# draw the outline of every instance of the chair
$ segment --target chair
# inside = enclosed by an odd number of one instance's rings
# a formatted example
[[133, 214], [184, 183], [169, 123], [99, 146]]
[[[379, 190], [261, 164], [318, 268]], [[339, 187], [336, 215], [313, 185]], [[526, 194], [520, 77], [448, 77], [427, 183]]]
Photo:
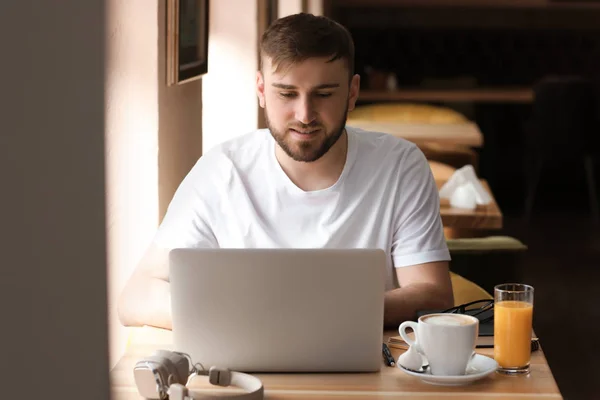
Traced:
[[475, 283], [455, 273], [450, 272], [450, 277], [451, 279], [454, 297], [454, 306], [456, 306], [478, 300], [487, 299], [493, 299], [493, 296]]
[[522, 280], [524, 264], [524, 256], [527, 246], [517, 239], [509, 236], [489, 236], [478, 238], [469, 238], [447, 239], [446, 242], [451, 255], [450, 270], [455, 273], [475, 283], [489, 293], [493, 293], [495, 285], [508, 282], [518, 282]]
[[534, 88], [534, 99], [532, 115], [524, 126], [526, 152], [525, 159], [526, 190], [525, 209], [525, 219], [529, 220], [533, 209], [537, 187], [544, 167], [553, 161], [578, 160], [582, 161], [585, 168], [589, 197], [589, 205], [594, 221], [598, 222], [599, 215], [594, 174], [594, 158], [598, 150], [598, 136], [600, 132], [596, 114], [596, 98], [593, 84], [588, 80], [577, 77], [554, 77], [541, 80]]

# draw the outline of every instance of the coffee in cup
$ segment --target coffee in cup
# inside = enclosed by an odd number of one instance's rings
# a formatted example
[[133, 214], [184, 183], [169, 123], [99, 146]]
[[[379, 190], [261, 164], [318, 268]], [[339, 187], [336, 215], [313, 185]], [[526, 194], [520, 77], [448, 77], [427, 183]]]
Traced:
[[[417, 322], [411, 321], [403, 322], [399, 327], [399, 333], [406, 343], [413, 347], [420, 353], [426, 356], [432, 375], [451, 376], [464, 375], [469, 362], [474, 352], [479, 330], [479, 320], [473, 316], [461, 314], [440, 313], [421, 316]], [[406, 334], [406, 328], [412, 328], [415, 334], [415, 341]]]
[[459, 314], [440, 314], [436, 315], [427, 315], [422, 318], [423, 323], [431, 324], [435, 325], [452, 326], [470, 325], [474, 323], [472, 319], [466, 316]]

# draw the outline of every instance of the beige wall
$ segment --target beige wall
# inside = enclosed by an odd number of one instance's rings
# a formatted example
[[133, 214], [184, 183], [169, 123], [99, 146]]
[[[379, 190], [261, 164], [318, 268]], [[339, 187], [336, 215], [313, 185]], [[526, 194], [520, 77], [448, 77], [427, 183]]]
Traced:
[[116, 309], [117, 300], [126, 280], [151, 239], [158, 222], [158, 159], [158, 53], [157, 0], [108, 0], [106, 42], [107, 55], [106, 70], [106, 138], [108, 273], [109, 281], [108, 312], [110, 331], [110, 366], [116, 362], [124, 349], [127, 331], [119, 322]]
[[0, 5], [0, 46], [4, 54], [0, 77], [0, 181], [2, 185], [0, 200], [2, 215], [1, 230], [0, 302], [2, 309], [2, 363], [0, 380], [2, 399], [76, 399], [105, 400], [109, 398], [106, 294], [104, 168], [104, 0], [62, 0], [59, 8], [55, 2], [43, 1], [32, 3], [19, 0], [1, 0]]
[[[182, 85], [166, 86], [166, 63], [164, 62], [166, 55], [166, 42], [161, 35], [158, 41], [158, 86], [159, 148], [158, 160], [159, 172], [159, 219], [163, 217], [175, 191], [181, 181], [202, 154], [202, 79], [189, 82]], [[166, 1], [158, 1], [158, 28], [163, 36], [166, 31]]]
[[316, 15], [323, 15], [323, 0], [278, 0], [278, 16], [282, 17], [304, 11]]
[[258, 104], [255, 88], [258, 55], [258, 17], [256, 0], [220, 0], [210, 2], [210, 17], [209, 72], [203, 80], [203, 124], [202, 133], [203, 151], [206, 152], [217, 144], [255, 129], [258, 125]]
[[[210, 2], [210, 19], [209, 72], [203, 79], [202, 86], [203, 107], [202, 146], [204, 153], [220, 143], [258, 128], [259, 123], [264, 124], [260, 115], [255, 86], [258, 63], [258, 23], [257, 0], [220, 0]], [[304, 3], [310, 13], [322, 14], [323, 5], [322, 0], [278, 0], [278, 16], [301, 12]]]
[[302, 12], [303, 10], [304, 0], [278, 0], [278, 17], [283, 17], [294, 14]]
[[201, 131], [202, 125], [201, 80], [167, 88], [165, 77], [165, 35], [166, 2], [161, 0], [108, 0], [106, 87], [107, 226], [108, 242], [108, 271], [109, 281], [108, 312], [110, 327], [110, 365], [114, 365], [124, 350], [128, 331], [119, 322], [116, 310], [117, 299], [125, 283], [150, 241], [179, 183], [201, 154]]
[[307, 4], [308, 8], [308, 12], [313, 14], [316, 15], [323, 15], [324, 10], [323, 1], [324, 0], [308, 0]]

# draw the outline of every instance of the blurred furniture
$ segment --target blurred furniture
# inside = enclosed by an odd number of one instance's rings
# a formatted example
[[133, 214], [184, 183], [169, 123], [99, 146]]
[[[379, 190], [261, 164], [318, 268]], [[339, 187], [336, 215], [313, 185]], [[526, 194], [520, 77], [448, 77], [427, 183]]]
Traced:
[[432, 106], [424, 104], [398, 103], [383, 103], [358, 106], [348, 115], [347, 125], [370, 131], [387, 133], [420, 144], [429, 142], [476, 147], [483, 146], [483, 136], [476, 124], [468, 120], [460, 114], [448, 108]]
[[493, 299], [492, 295], [475, 283], [451, 271], [450, 274], [454, 298], [454, 306], [456, 306], [478, 300], [487, 299]]
[[[444, 229], [444, 234], [447, 239], [465, 237], [477, 237], [486, 234], [488, 230], [496, 230], [502, 228], [502, 214], [495, 200], [487, 206], [479, 206], [474, 210], [467, 210], [451, 207], [447, 199], [440, 199], [440, 212]], [[436, 161], [428, 160], [429, 165], [439, 190], [445, 182], [447, 182], [457, 169], [452, 166], [442, 163]], [[486, 181], [481, 181], [485, 188], [493, 195]]]
[[529, 219], [533, 209], [537, 187], [544, 168], [552, 163], [573, 160], [581, 162], [585, 170], [589, 195], [589, 205], [594, 221], [598, 222], [599, 215], [594, 172], [594, 159], [598, 153], [600, 131], [596, 113], [596, 99], [593, 82], [577, 77], [549, 77], [540, 81], [534, 88], [535, 96], [531, 117], [524, 126], [526, 148], [525, 161], [526, 187], [525, 218]]
[[453, 175], [456, 170], [456, 168], [446, 164], [436, 161], [428, 160], [429, 165], [431, 169], [433, 177], [437, 181], [446, 181]]
[[377, 122], [429, 124], [460, 124], [469, 122], [463, 115], [449, 108], [429, 105], [425, 104], [401, 103], [379, 103], [381, 104], [360, 105], [350, 112], [348, 118], [350, 120], [365, 120]]
[[[502, 228], [503, 224], [503, 216], [498, 206], [491, 190], [486, 180], [480, 180], [485, 189], [492, 195], [492, 202], [484, 206], [478, 205], [476, 209], [472, 210], [451, 207], [447, 199], [440, 199], [440, 213], [444, 227], [467, 230], [497, 230]], [[446, 181], [436, 180], [438, 191]]]
[[460, 168], [466, 165], [472, 165], [474, 168], [476, 173], [479, 173], [479, 156], [477, 152], [470, 148], [465, 146], [449, 144], [447, 143], [425, 142], [417, 144], [427, 159], [433, 161], [451, 166], [456, 169]]
[[[360, 101], [425, 101], [429, 102], [448, 101], [456, 102], [461, 101], [496, 104], [525, 104], [533, 101], [533, 83], [545, 74], [559, 72], [570, 74], [597, 75], [600, 64], [598, 25], [600, 7], [597, 1], [501, 0], [458, 0], [324, 0], [326, 13], [349, 29], [355, 41], [357, 73], [364, 77], [365, 66], [396, 72], [398, 89], [394, 91], [361, 91]], [[469, 86], [459, 88], [436, 87], [422, 88], [425, 79], [450, 79], [464, 76], [473, 77], [477, 82], [476, 89]]]
[[511, 282], [521, 282], [523, 278], [524, 258], [527, 248], [522, 242], [515, 238], [507, 236], [490, 236], [479, 238], [469, 238], [447, 239], [447, 243], [451, 256], [450, 271], [475, 283], [489, 293], [493, 293], [496, 284]]
[[459, 102], [496, 103], [531, 103], [533, 96], [533, 91], [530, 87], [522, 86], [516, 86], [512, 87], [486, 87], [455, 89], [439, 89], [421, 88], [415, 87], [393, 91], [379, 90], [362, 90], [359, 99], [363, 101], [430, 101]]

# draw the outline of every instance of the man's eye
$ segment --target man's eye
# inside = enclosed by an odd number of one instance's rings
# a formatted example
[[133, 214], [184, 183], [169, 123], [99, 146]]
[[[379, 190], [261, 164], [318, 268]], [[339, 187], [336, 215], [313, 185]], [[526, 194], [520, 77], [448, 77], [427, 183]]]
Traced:
[[317, 93], [317, 96], [321, 98], [325, 98], [333, 96], [332, 95], [332, 93], [328, 92], [323, 92], [321, 93]]
[[280, 96], [281, 96], [285, 98], [292, 98], [296, 96], [296, 94], [292, 92], [280, 92]]

